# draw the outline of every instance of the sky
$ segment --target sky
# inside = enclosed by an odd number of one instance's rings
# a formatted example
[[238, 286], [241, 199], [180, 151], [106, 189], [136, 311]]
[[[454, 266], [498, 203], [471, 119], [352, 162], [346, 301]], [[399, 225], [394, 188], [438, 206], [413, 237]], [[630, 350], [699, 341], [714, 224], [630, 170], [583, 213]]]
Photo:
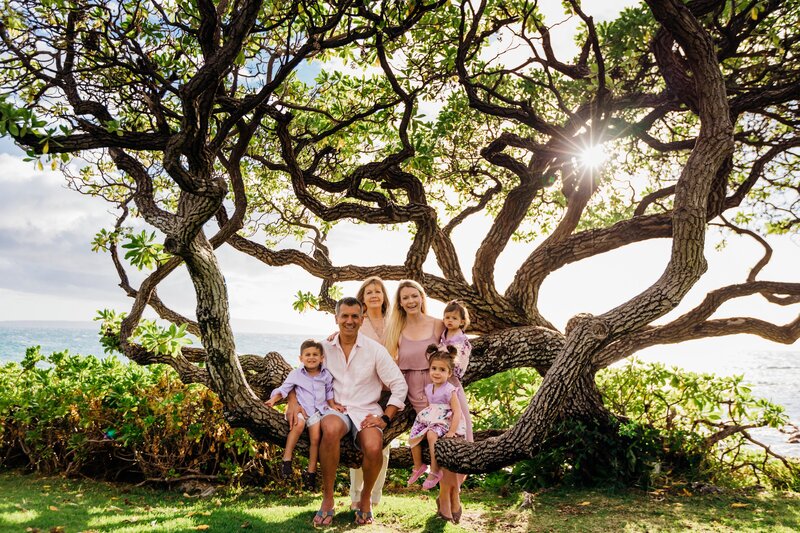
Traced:
[[[90, 244], [97, 230], [114, 226], [115, 215], [105, 203], [67, 189], [65, 179], [59, 172], [37, 171], [32, 163], [22, 161], [23, 153], [7, 139], [0, 139], [0, 320], [50, 320], [91, 321], [98, 309], [128, 310], [132, 301], [123, 294], [108, 254], [91, 253]], [[669, 259], [669, 240], [643, 242], [562, 268], [549, 277], [542, 288], [541, 305], [544, 315], [560, 328], [577, 312], [601, 313], [629, 299], [657, 279]], [[333, 318], [323, 313], [298, 314], [290, 307], [298, 290], [317, 292], [320, 283], [298, 267], [270, 268], [223, 245], [217, 252], [227, 281], [234, 327], [242, 331], [313, 333], [332, 331]], [[328, 243], [334, 264], [402, 264], [409, 237], [405, 230], [391, 232], [343, 223], [331, 232]], [[697, 304], [709, 289], [743, 281], [762, 251], [754, 242], [734, 237], [721, 252], [714, 249], [719, 236], [711, 229], [706, 255], [711, 268], [678, 308], [663, 320], [673, 318]], [[759, 279], [798, 281], [797, 266], [800, 262], [800, 239], [770, 238], [776, 257]], [[783, 324], [796, 316], [799, 306], [784, 308], [768, 305], [758, 296], [727, 303], [715, 316], [756, 316]], [[160, 297], [177, 311], [192, 316], [194, 307], [193, 288], [184, 270], [173, 274], [159, 288]], [[765, 349], [800, 349], [776, 345], [749, 335], [691, 342], [680, 350]], [[476, 237], [487, 227], [487, 220], [474, 217], [452, 235], [467, 272], [480, 242]], [[498, 262], [497, 281], [501, 290], [510, 282], [514, 271], [531, 249], [531, 244], [511, 243]], [[631, 2], [603, 2], [590, 13], [598, 20], [609, 17]], [[570, 26], [563, 26], [558, 37], [562, 51], [570, 46]], [[354, 294], [358, 282], [343, 284], [345, 294]], [[560, 2], [545, 3], [554, 14], [561, 13]], [[433, 302], [430, 312], [438, 317], [442, 304]]]

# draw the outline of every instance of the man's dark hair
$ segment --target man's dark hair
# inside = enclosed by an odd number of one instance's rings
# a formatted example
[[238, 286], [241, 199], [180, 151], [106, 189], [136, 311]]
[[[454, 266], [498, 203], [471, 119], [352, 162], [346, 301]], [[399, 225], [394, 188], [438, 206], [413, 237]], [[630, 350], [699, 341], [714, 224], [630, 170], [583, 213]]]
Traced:
[[359, 314], [363, 313], [361, 302], [355, 297], [348, 296], [344, 297], [337, 301], [335, 308], [335, 315], [338, 316], [339, 314], [340, 308], [342, 305], [351, 306], [357, 306], [359, 309]]

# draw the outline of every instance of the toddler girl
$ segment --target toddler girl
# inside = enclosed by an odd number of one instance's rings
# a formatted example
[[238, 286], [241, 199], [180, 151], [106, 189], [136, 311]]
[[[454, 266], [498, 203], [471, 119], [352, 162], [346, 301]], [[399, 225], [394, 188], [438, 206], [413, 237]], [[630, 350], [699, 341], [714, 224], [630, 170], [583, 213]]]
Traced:
[[422, 462], [422, 452], [419, 445], [423, 439], [427, 439], [429, 445], [431, 464], [431, 471], [423, 483], [423, 488], [431, 489], [437, 485], [442, 476], [435, 457], [434, 446], [438, 438], [464, 437], [466, 431], [461, 408], [456, 395], [456, 387], [447, 380], [452, 376], [457, 349], [451, 346], [441, 351], [437, 345], [431, 344], [426, 351], [429, 363], [429, 372], [432, 383], [425, 386], [425, 392], [429, 405], [418, 413], [410, 434], [409, 441], [414, 462], [414, 468], [408, 481], [409, 485], [413, 483], [428, 469]]

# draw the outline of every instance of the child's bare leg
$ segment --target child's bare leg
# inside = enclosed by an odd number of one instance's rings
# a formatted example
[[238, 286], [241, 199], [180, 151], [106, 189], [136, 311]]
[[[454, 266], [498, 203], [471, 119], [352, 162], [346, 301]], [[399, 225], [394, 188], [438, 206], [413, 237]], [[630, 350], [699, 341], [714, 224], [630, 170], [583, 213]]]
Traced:
[[292, 430], [288, 433], [283, 460], [286, 461], [291, 461], [292, 459], [294, 449], [305, 427], [305, 420], [299, 420]]
[[439, 470], [438, 464], [435, 457], [434, 447], [438, 439], [438, 435], [432, 431], [428, 431], [426, 435], [429, 446], [430, 458], [431, 472], [438, 472]]
[[319, 446], [321, 438], [321, 431], [320, 424], [318, 423], [308, 428], [310, 444], [309, 455], [308, 472], [312, 473], [316, 472], [318, 459]]
[[411, 452], [414, 466], [414, 470], [415, 470], [422, 466], [423, 462], [422, 461], [422, 454], [421, 443], [411, 448]]

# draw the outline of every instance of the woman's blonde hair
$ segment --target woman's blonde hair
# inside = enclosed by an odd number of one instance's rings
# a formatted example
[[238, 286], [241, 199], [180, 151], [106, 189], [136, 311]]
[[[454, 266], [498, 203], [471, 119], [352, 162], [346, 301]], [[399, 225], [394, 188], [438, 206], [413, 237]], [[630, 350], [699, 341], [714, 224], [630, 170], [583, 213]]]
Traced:
[[381, 307], [381, 314], [386, 317], [389, 307], [389, 296], [385, 286], [381, 278], [377, 276], [372, 276], [365, 279], [358, 290], [356, 297], [361, 304], [366, 314], [366, 307], [364, 299], [366, 288], [371, 285], [377, 285], [381, 290], [383, 294], [383, 301]]
[[422, 286], [415, 281], [406, 279], [399, 282], [388, 319], [388, 325], [386, 331], [386, 337], [385, 346], [394, 359], [398, 361], [399, 340], [407, 320], [407, 315], [404, 309], [400, 305], [400, 293], [402, 289], [409, 287], [415, 289], [419, 292], [421, 297], [420, 311], [423, 315], [427, 313], [426, 300], [426, 295]]

